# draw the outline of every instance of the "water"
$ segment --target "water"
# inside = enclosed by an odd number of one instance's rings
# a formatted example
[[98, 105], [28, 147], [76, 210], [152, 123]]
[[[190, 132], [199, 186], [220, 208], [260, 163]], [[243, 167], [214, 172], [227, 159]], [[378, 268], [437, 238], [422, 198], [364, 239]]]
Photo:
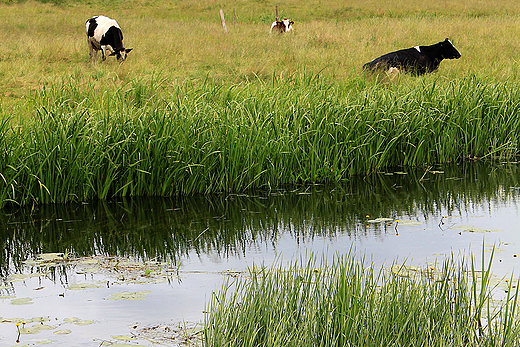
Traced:
[[[494, 274], [498, 277], [509, 275], [518, 267], [520, 248], [519, 211], [520, 167], [515, 164], [494, 164], [468, 163], [463, 165], [402, 172], [389, 172], [351, 180], [340, 186], [294, 187], [250, 194], [176, 199], [124, 199], [108, 202], [91, 202], [87, 204], [37, 206], [20, 209], [5, 209], [0, 215], [0, 241], [3, 245], [0, 267], [0, 346], [18, 346], [48, 343], [54, 346], [98, 346], [110, 343], [150, 346], [155, 343], [176, 346], [186, 338], [200, 336], [196, 323], [202, 320], [206, 302], [226, 277], [239, 276], [252, 265], [282, 263], [314, 253], [327, 259], [352, 251], [379, 264], [390, 264], [394, 261], [423, 266], [458, 254], [479, 256], [483, 246], [487, 257], [495, 246]], [[34, 334], [18, 334], [18, 329], [43, 327], [49, 330], [34, 330]], [[33, 262], [42, 253], [62, 253], [51, 257], [46, 261]], [[179, 324], [189, 330], [179, 333]], [[118, 301], [117, 293], [128, 296]], [[17, 327], [15, 322], [27, 321]]]

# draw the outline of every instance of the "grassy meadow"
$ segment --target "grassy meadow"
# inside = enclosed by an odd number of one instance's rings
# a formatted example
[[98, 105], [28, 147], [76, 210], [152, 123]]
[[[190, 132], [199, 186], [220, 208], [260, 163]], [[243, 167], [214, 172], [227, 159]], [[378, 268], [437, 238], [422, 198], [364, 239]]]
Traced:
[[[0, 160], [0, 205], [78, 201], [122, 195], [174, 195], [236, 191], [294, 183], [338, 182], [354, 174], [368, 174], [393, 166], [423, 166], [472, 158], [511, 160], [517, 155], [520, 129], [516, 114], [520, 104], [519, 57], [520, 4], [514, 1], [443, 1], [430, 3], [402, 0], [393, 3], [325, 0], [272, 2], [268, 1], [72, 1], [4, 1], [0, 1]], [[389, 51], [442, 41], [448, 36], [463, 56], [459, 60], [443, 61], [437, 73], [416, 78], [405, 75], [394, 78], [365, 75], [360, 67], [366, 62]], [[134, 49], [122, 66], [112, 58], [91, 64], [88, 54], [84, 22], [99, 13], [116, 19], [123, 30], [125, 47]], [[295, 20], [295, 31], [288, 35], [269, 35], [270, 23], [274, 20], [276, 4], [281, 16]], [[224, 34], [218, 12], [221, 7], [225, 13], [228, 32]]]

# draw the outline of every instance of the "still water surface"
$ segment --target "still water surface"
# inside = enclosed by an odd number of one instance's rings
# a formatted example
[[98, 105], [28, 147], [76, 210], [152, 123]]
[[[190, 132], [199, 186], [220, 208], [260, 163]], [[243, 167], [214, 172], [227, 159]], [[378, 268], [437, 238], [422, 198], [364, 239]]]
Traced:
[[[152, 345], [159, 343], [174, 346], [186, 336], [178, 332], [179, 322], [190, 328], [203, 319], [205, 305], [214, 290], [218, 289], [226, 277], [236, 276], [254, 265], [281, 263], [314, 254], [330, 259], [336, 254], [345, 254], [352, 250], [379, 265], [405, 262], [411, 265], [424, 265], [458, 254], [479, 256], [483, 245], [487, 251], [496, 246], [493, 274], [500, 277], [513, 272], [519, 266], [520, 240], [520, 167], [515, 164], [496, 164], [468, 163], [460, 166], [439, 167], [429, 171], [389, 172], [351, 180], [340, 186], [295, 187], [253, 194], [173, 199], [124, 199], [108, 202], [92, 202], [87, 204], [36, 206], [32, 208], [6, 209], [0, 212], [0, 241], [3, 246], [0, 261], [0, 346], [15, 346], [49, 344], [53, 346]], [[38, 254], [58, 253], [39, 260]], [[18, 334], [19, 328], [32, 334]], [[27, 321], [16, 328], [15, 322]]]

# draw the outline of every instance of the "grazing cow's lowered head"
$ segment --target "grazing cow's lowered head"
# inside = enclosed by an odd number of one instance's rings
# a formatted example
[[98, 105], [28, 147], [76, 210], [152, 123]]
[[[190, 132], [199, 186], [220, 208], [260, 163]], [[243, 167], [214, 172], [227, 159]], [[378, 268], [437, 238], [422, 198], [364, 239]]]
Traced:
[[95, 16], [86, 21], [86, 27], [87, 39], [91, 60], [95, 60], [98, 51], [102, 50], [102, 60], [105, 61], [107, 56], [106, 51], [110, 51], [110, 56], [115, 56], [120, 63], [124, 62], [128, 53], [133, 49], [125, 49], [122, 42], [123, 36], [120, 27], [116, 21], [105, 16]]
[[280, 33], [288, 32], [292, 30], [293, 28], [292, 26], [295, 22], [289, 19], [283, 19], [282, 21], [278, 21], [278, 20], [272, 23], [270, 31], [272, 34], [273, 30]]
[[377, 70], [387, 70], [393, 67], [405, 72], [408, 72], [414, 75], [421, 75], [432, 72], [437, 70], [440, 63], [443, 59], [459, 59], [461, 55], [447, 37], [445, 40], [436, 44], [429, 46], [418, 46], [389, 53], [375, 59], [363, 66], [364, 69], [372, 71]]

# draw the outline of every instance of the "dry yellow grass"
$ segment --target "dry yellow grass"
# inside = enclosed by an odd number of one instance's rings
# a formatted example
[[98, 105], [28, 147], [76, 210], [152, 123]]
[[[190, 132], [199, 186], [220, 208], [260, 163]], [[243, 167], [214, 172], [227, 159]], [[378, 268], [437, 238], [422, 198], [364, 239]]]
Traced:
[[[0, 4], [0, 30], [3, 38], [0, 42], [0, 104], [5, 109], [15, 105], [32, 90], [40, 89], [44, 83], [73, 78], [77, 84], [92, 84], [101, 89], [121, 86], [136, 79], [158, 76], [170, 83], [186, 80], [204, 80], [233, 83], [259, 78], [267, 80], [273, 75], [282, 76], [318, 73], [334, 82], [358, 78], [364, 63], [384, 53], [421, 44], [433, 44], [449, 36], [463, 56], [458, 61], [443, 61], [437, 74], [453, 78], [471, 74], [488, 76], [493, 78], [516, 77], [518, 69], [520, 22], [520, 3], [510, 0], [492, 2], [478, 1], [456, 1], [422, 2], [403, 0], [397, 2], [312, 0], [308, 2], [290, 0], [282, 2], [233, 0], [218, 2], [214, 0], [183, 2], [165, 2], [157, 0], [82, 4], [74, 2], [58, 5], [30, 1], [20, 3]], [[90, 64], [84, 30], [84, 21], [97, 13], [116, 18], [123, 29], [125, 47], [134, 48], [126, 64], [119, 66], [112, 57], [105, 63]], [[275, 3], [279, 5], [281, 16], [291, 17], [296, 21], [295, 32], [290, 35], [269, 35], [269, 24], [274, 18]], [[219, 7], [226, 12], [228, 34], [223, 33], [218, 14]]]

